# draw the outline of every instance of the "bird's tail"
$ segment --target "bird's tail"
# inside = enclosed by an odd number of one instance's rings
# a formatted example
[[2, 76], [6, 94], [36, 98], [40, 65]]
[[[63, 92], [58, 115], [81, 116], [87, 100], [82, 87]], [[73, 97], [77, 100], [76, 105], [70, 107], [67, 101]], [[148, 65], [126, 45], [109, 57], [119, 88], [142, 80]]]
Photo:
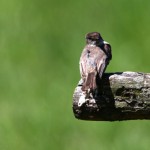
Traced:
[[85, 80], [84, 80], [82, 88], [83, 91], [87, 91], [88, 89], [93, 90], [95, 90], [97, 86], [96, 81], [96, 73], [95, 72], [91, 72], [91, 74], [90, 72]]

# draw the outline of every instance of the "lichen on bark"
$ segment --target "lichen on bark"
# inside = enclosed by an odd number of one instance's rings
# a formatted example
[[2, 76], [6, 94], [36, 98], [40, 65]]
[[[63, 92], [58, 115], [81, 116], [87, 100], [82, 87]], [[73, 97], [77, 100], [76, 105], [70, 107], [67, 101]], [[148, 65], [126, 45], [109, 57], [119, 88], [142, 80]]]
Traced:
[[82, 106], [78, 106], [78, 102], [80, 97], [82, 94], [82, 89], [81, 91], [82, 84], [82, 80], [80, 80], [78, 85], [75, 90], [73, 97], [73, 109], [75, 117], [79, 119], [88, 120], [93, 120], [114, 121], [121, 120], [142, 119], [150, 119], [150, 73], [125, 72], [121, 73], [106, 73], [104, 74], [98, 89], [98, 96], [95, 98], [90, 98], [92, 99], [85, 100], [85, 102]]

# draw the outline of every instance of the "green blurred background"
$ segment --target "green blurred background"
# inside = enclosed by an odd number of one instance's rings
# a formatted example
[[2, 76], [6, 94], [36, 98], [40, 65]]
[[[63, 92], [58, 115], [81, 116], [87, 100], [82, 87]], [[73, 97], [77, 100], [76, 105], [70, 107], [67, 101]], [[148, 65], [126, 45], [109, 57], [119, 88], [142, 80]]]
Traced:
[[138, 121], [112, 122], [99, 122], [81, 121], [74, 118], [72, 110], [72, 98], [73, 92], [80, 78], [78, 64], [80, 55], [85, 43], [84, 37], [87, 32], [96, 31], [100, 32], [105, 40], [109, 42], [112, 46], [113, 54], [113, 58], [106, 72], [127, 71], [132, 71], [149, 72], [149, 67], [150, 63], [149, 58], [150, 28], [150, 0], [98, 0], [88, 1], [84, 0], [76, 1], [64, 0], [66, 1], [56, 0], [1, 0], [0, 3], [0, 150], [94, 150], [147, 150], [150, 146], [150, 121]]

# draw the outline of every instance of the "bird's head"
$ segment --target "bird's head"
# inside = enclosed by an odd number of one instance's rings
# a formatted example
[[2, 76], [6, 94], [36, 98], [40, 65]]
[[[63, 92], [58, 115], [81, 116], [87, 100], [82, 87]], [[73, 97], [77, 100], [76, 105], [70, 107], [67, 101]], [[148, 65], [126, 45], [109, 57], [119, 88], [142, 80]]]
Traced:
[[86, 43], [88, 44], [95, 45], [99, 45], [104, 42], [103, 41], [103, 40], [100, 34], [101, 33], [95, 32], [90, 32], [92, 33], [88, 33], [86, 36]]

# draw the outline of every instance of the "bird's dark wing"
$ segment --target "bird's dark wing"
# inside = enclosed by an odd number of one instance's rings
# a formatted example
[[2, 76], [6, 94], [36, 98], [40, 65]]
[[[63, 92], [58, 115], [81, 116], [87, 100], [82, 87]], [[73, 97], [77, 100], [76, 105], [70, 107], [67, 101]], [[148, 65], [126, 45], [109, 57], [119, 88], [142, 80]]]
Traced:
[[[104, 45], [102, 46], [102, 50], [101, 52], [101, 48], [100, 47], [99, 55], [97, 61], [97, 70], [100, 78], [101, 78], [106, 69], [107, 65], [108, 65], [110, 60], [112, 59], [111, 46], [109, 43], [105, 42], [104, 41]], [[102, 51], [104, 52], [102, 55]]]
[[104, 50], [107, 56], [107, 60], [110, 61], [112, 59], [111, 46], [108, 42], [107, 44], [104, 44]]

